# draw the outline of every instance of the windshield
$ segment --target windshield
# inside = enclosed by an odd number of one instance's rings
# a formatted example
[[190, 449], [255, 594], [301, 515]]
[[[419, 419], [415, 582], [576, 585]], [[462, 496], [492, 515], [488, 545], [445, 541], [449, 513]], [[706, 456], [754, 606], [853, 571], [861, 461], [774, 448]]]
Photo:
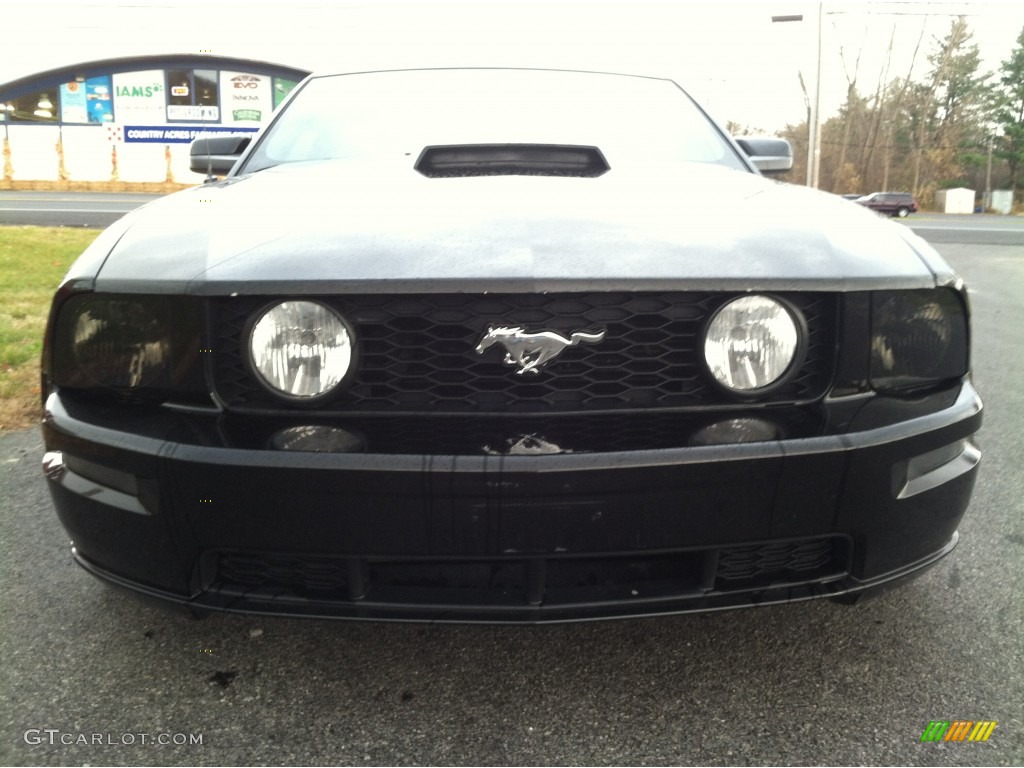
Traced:
[[718, 164], [741, 170], [749, 170], [726, 141], [683, 91], [670, 81], [627, 76], [571, 72], [516, 70], [423, 70], [328, 76], [310, 79], [269, 128], [241, 171], [250, 172], [285, 163], [333, 159], [409, 159], [414, 162], [424, 147], [438, 145], [527, 143], [598, 146], [610, 165], [688, 161]]

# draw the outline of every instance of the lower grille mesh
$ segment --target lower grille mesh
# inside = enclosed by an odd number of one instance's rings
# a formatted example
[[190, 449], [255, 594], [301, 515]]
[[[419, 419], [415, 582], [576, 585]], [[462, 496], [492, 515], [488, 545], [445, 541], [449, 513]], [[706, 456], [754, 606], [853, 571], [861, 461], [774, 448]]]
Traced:
[[765, 544], [747, 547], [739, 547], [722, 550], [718, 564], [718, 578], [727, 583], [750, 582], [763, 578], [765, 574], [788, 574], [798, 578], [801, 574], [815, 573], [830, 566], [835, 556], [833, 539], [820, 539], [794, 543]]
[[562, 556], [524, 559], [410, 560], [384, 560], [248, 553], [215, 553], [215, 577], [211, 588], [226, 593], [332, 601], [419, 602], [427, 600], [441, 604], [562, 604], [627, 601], [632, 597], [682, 596], [766, 589], [785, 584], [804, 584], [839, 578], [846, 574], [849, 551], [848, 541], [842, 537], [823, 538], [665, 553], [574, 557]]

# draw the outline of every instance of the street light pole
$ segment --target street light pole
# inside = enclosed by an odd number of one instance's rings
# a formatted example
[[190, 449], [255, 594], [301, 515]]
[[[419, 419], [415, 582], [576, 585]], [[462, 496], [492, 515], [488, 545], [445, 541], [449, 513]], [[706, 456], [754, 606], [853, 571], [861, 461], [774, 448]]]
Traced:
[[822, 2], [819, 1], [817, 11], [817, 46], [816, 65], [815, 94], [813, 104], [813, 171], [809, 185], [816, 190], [820, 187], [821, 135], [821, 117], [820, 113], [822, 68]]
[[992, 206], [992, 189], [991, 185], [994, 142], [994, 134], [990, 134], [989, 139], [987, 159], [986, 182], [983, 204], [983, 212], [987, 213]]
[[[806, 186], [818, 189], [820, 178], [820, 159], [821, 155], [820, 126], [821, 75], [822, 69], [822, 2], [818, 1], [817, 13], [816, 73], [813, 98], [811, 102], [808, 118], [808, 137]], [[772, 23], [803, 21], [803, 14], [777, 15], [771, 17]]]

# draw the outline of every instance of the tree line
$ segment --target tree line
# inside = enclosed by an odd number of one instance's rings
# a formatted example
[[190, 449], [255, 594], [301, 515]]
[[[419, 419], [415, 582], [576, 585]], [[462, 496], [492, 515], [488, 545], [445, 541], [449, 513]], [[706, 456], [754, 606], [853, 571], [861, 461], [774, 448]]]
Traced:
[[[822, 124], [820, 188], [840, 194], [885, 191], [910, 191], [925, 205], [931, 204], [937, 190], [960, 187], [978, 190], [980, 196], [990, 184], [991, 189], [1014, 189], [1014, 201], [1019, 204], [1024, 183], [1024, 29], [1010, 55], [995, 73], [981, 72], [979, 50], [964, 16], [952, 20], [947, 36], [933, 39], [924, 64], [918, 58], [924, 44], [923, 29], [907, 73], [890, 73], [894, 37], [890, 37], [886, 62], [873, 86], [866, 89], [858, 79], [859, 56], [852, 63], [840, 49], [847, 86], [846, 98], [838, 114]], [[810, 103], [805, 90], [809, 118], [798, 125], [788, 125], [779, 133], [793, 145], [794, 169], [782, 178], [793, 183], [805, 182]]]

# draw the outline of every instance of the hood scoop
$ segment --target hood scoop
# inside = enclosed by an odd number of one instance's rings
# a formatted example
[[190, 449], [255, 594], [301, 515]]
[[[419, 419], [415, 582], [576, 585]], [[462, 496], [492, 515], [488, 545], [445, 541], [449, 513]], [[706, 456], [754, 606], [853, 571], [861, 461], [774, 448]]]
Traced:
[[547, 176], [597, 177], [608, 171], [610, 167], [600, 150], [593, 146], [534, 144], [464, 144], [460, 145], [438, 145], [425, 147], [415, 163], [415, 170], [429, 178], [450, 177], [518, 175]]

